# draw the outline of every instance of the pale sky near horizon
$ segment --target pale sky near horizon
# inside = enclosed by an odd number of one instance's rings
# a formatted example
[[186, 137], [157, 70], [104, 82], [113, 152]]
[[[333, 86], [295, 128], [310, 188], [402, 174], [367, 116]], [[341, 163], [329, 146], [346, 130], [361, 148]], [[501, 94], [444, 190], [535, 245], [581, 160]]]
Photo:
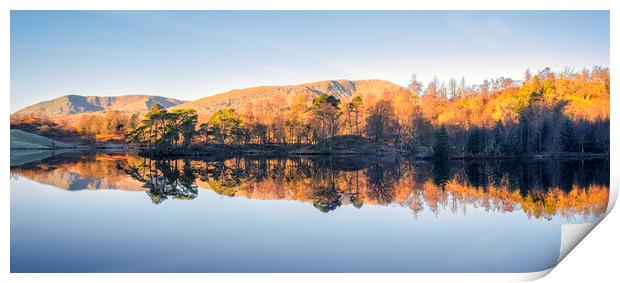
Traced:
[[465, 77], [469, 84], [480, 84], [483, 80], [502, 76], [520, 80], [526, 68], [534, 71], [548, 67], [559, 72], [566, 67], [580, 69], [597, 65], [609, 67], [609, 11], [489, 11], [473, 12], [451, 11], [121, 11], [11, 11], [11, 112], [34, 103], [69, 94], [96, 95], [149, 94], [191, 100], [233, 89], [262, 85], [285, 85], [332, 79], [384, 79], [404, 86], [414, 72], [425, 85], [436, 75], [441, 80]]

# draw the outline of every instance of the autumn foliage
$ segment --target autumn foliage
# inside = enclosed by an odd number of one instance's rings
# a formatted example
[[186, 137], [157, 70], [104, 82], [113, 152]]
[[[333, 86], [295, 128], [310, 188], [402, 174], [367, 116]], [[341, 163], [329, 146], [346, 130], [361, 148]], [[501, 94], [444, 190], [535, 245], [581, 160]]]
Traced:
[[293, 159], [243, 159], [239, 158], [202, 160], [158, 160], [128, 155], [97, 154], [93, 156], [64, 157], [39, 163], [35, 165], [11, 168], [11, 174], [69, 190], [80, 189], [114, 189], [146, 191], [156, 204], [170, 198], [189, 199], [197, 197], [201, 189], [207, 189], [224, 196], [268, 200], [293, 200], [311, 204], [320, 211], [327, 212], [349, 205], [359, 208], [366, 205], [393, 205], [409, 209], [414, 216], [426, 211], [439, 215], [443, 213], [466, 213], [475, 208], [504, 213], [521, 212], [535, 219], [551, 219], [555, 217], [596, 217], [606, 212], [609, 195], [609, 163], [604, 161], [531, 162], [469, 162], [452, 164], [445, 174], [439, 174], [432, 163], [413, 163], [409, 161], [387, 160], [365, 164], [357, 161], [297, 158]]
[[[595, 67], [577, 72], [568, 69], [561, 72], [553, 72], [547, 68], [532, 75], [528, 70], [521, 81], [504, 78], [486, 80], [480, 85], [466, 85], [464, 78], [459, 84], [453, 78], [447, 85], [435, 79], [425, 86], [414, 78], [406, 88], [392, 88], [381, 93], [357, 93], [353, 98], [304, 92], [287, 96], [274, 96], [273, 100], [261, 100], [259, 105], [249, 101], [236, 103], [234, 108], [223, 107], [206, 116], [199, 112], [191, 143], [264, 144], [326, 144], [333, 136], [347, 134], [359, 135], [397, 147], [418, 151], [432, 148], [435, 130], [442, 125], [447, 127], [451, 156], [528, 154], [541, 153], [574, 152], [609, 153], [610, 87], [609, 69]], [[116, 111], [107, 111], [49, 118], [33, 117], [12, 117], [12, 125], [29, 125], [43, 135], [50, 127], [98, 141], [123, 141], [126, 135], [138, 128], [145, 119], [145, 113], [131, 113]], [[191, 107], [191, 103], [186, 103], [183, 107]]]

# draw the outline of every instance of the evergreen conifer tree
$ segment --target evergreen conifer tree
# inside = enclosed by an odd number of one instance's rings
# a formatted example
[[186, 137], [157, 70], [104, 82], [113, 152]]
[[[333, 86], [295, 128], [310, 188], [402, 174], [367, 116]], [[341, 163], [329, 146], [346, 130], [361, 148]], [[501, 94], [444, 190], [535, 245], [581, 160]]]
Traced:
[[448, 160], [450, 156], [450, 152], [448, 136], [447, 131], [445, 125], [442, 124], [440, 128], [436, 130], [435, 135], [435, 141], [433, 145], [433, 149], [434, 159], [441, 160]]

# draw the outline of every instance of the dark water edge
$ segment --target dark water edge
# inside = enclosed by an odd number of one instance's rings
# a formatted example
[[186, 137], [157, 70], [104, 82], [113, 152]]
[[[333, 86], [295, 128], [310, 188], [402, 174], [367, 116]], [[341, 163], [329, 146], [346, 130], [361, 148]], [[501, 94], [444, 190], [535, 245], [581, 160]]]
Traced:
[[[131, 148], [126, 150], [134, 154], [146, 157], [166, 159], [173, 158], [195, 157], [208, 156], [231, 157], [258, 156], [267, 158], [272, 157], [319, 156], [357, 157], [358, 156], [370, 157], [395, 156], [407, 158], [426, 160], [432, 160], [433, 158], [430, 152], [421, 153], [405, 149], [399, 149], [394, 147], [374, 148], [365, 149], [361, 150], [357, 149], [337, 150], [318, 150], [314, 148], [309, 149], [307, 145], [210, 145], [196, 149], [186, 150], [182, 149], [174, 150], [168, 153], [162, 154], [142, 148]], [[513, 155], [486, 155], [482, 154], [474, 155], [470, 154], [466, 155], [452, 155], [449, 159], [456, 160], [517, 159], [532, 159], [539, 160], [554, 159], [558, 160], [573, 159], [592, 159], [609, 158], [609, 153], [591, 153], [569, 152], [561, 152], [557, 153], [533, 153]]]

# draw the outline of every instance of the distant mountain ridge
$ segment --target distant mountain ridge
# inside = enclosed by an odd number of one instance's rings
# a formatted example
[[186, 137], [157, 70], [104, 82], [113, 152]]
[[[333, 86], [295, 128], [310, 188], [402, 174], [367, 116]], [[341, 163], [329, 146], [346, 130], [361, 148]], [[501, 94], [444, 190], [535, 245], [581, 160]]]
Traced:
[[110, 110], [130, 112], [143, 112], [148, 110], [152, 105], [156, 103], [168, 108], [186, 102], [179, 100], [160, 96], [140, 95], [104, 96], [94, 96], [66, 95], [50, 100], [34, 104], [16, 111], [13, 115], [32, 115], [46, 117], [52, 117], [58, 115], [75, 114]]
[[202, 98], [194, 101], [183, 101], [159, 96], [139, 95], [105, 96], [90, 96], [68, 95], [31, 105], [15, 112], [15, 116], [31, 115], [43, 117], [52, 117], [58, 115], [69, 115], [110, 110], [129, 112], [146, 112], [155, 102], [166, 108], [177, 109], [188, 108], [195, 109], [200, 115], [207, 115], [223, 108], [232, 108], [237, 110], [249, 103], [258, 106], [266, 102], [277, 102], [285, 104], [297, 95], [309, 95], [314, 96], [324, 93], [331, 95], [343, 100], [347, 100], [357, 95], [380, 95], [386, 91], [403, 90], [402, 86], [383, 80], [328, 80], [295, 85], [273, 86], [260, 86], [241, 89], [236, 89]]
[[226, 92], [202, 98], [194, 101], [188, 102], [171, 107], [173, 109], [190, 108], [195, 110], [200, 114], [210, 114], [222, 108], [231, 108], [239, 110], [247, 103], [251, 103], [255, 106], [259, 106], [264, 103], [270, 101], [276, 101], [284, 104], [295, 96], [304, 94], [313, 95], [318, 95], [324, 93], [334, 96], [342, 100], [346, 100], [358, 95], [362, 96], [371, 94], [374, 95], [379, 95], [387, 91], [394, 91], [399, 89], [403, 89], [403, 87], [387, 81], [381, 80], [328, 80], [324, 81], [314, 82], [296, 85], [274, 86], [262, 86], [240, 89], [236, 89]]

